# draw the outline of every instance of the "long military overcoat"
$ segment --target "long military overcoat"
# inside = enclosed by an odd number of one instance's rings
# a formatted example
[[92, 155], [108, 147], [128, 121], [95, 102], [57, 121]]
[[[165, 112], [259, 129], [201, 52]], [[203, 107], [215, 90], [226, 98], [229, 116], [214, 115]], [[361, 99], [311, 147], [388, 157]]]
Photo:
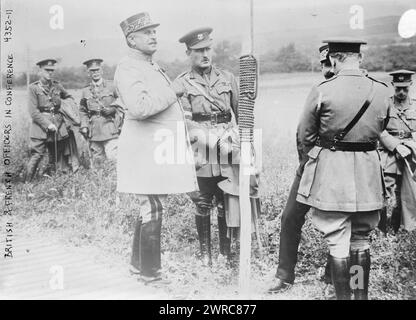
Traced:
[[117, 172], [117, 189], [121, 192], [141, 194], [162, 194], [191, 192], [198, 189], [192, 151], [184, 122], [184, 115], [175, 93], [170, 87], [169, 80], [157, 64], [147, 60], [138, 51], [131, 49], [128, 55], [121, 60], [117, 67], [114, 80], [116, 85], [122, 106], [126, 109], [125, 121], [119, 138], [118, 147]]

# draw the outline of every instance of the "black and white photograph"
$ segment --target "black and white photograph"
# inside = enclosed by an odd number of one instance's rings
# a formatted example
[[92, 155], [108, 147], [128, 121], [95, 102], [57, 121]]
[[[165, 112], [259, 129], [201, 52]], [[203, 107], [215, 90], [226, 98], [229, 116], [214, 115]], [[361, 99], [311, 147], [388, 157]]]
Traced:
[[1, 0], [1, 131], [0, 300], [152, 300], [165, 301], [153, 309], [156, 318], [193, 318], [199, 315], [244, 316], [256, 318], [257, 301], [267, 301], [268, 308], [282, 300], [416, 300], [416, 2], [412, 0], [173, 0], [81, 0]]

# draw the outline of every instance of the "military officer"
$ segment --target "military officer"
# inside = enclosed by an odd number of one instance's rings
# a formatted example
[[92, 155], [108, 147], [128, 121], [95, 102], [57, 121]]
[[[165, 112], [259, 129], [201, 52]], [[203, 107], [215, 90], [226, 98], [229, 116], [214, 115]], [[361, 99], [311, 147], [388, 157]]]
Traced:
[[[311, 206], [296, 201], [299, 184], [305, 164], [308, 159], [306, 155], [302, 154], [302, 144], [297, 138], [297, 144], [299, 151], [299, 159], [300, 163], [296, 173], [295, 178], [292, 184], [287, 202], [282, 214], [279, 251], [279, 263], [273, 283], [268, 291], [271, 293], [278, 292], [286, 289], [294, 282], [295, 276], [295, 268], [297, 260], [298, 249], [301, 237], [301, 229], [305, 221], [305, 217]], [[325, 44], [319, 48], [321, 71], [325, 79], [329, 79], [333, 76], [332, 67], [328, 54], [329, 45]], [[331, 283], [329, 262], [328, 261], [325, 269], [324, 282]]]
[[86, 139], [90, 139], [90, 146], [93, 156], [97, 159], [102, 159], [107, 158], [112, 160], [116, 160], [117, 144], [117, 140], [121, 127], [123, 115], [123, 111], [121, 107], [114, 102], [117, 98], [116, 88], [111, 81], [103, 79], [102, 75], [103, 73], [101, 65], [104, 60], [95, 58], [88, 60], [82, 63], [87, 67], [91, 81], [89, 85], [82, 90], [82, 96], [80, 102], [80, 114], [81, 122], [80, 131]]
[[[387, 128], [383, 133], [380, 140], [382, 146], [382, 150], [381, 154], [387, 191], [390, 198], [395, 198], [395, 205], [392, 212], [391, 222], [394, 232], [397, 232], [401, 223], [401, 183], [402, 173], [404, 169], [404, 159], [410, 155], [412, 148], [416, 151], [416, 101], [409, 96], [409, 90], [412, 83], [412, 79], [413, 71], [403, 70], [398, 70], [390, 73], [393, 78], [392, 83], [395, 91], [393, 96], [389, 100], [391, 107], [391, 111]], [[383, 209], [382, 218], [380, 222], [380, 229], [386, 232], [387, 209]]]
[[[224, 171], [231, 168], [226, 162], [222, 164], [218, 161], [217, 142], [226, 128], [236, 123], [235, 117], [238, 101], [238, 86], [235, 77], [229, 72], [218, 68], [212, 64], [212, 40], [210, 36], [213, 28], [199, 28], [188, 33], [178, 40], [186, 45], [186, 53], [191, 63], [191, 70], [182, 74], [173, 83], [179, 88], [184, 88], [184, 94], [181, 100], [188, 117], [187, 126], [190, 131], [191, 141], [204, 140], [208, 143], [201, 145], [197, 142], [193, 144], [197, 164], [199, 168], [197, 172], [199, 191], [190, 195], [197, 208], [195, 218], [200, 244], [200, 255], [204, 264], [211, 265], [212, 261], [211, 250], [211, 219], [210, 214], [214, 206], [214, 199], [218, 213], [218, 221], [220, 254], [219, 258], [223, 257], [228, 258], [230, 254], [230, 240], [227, 236], [227, 228], [224, 207], [224, 194], [217, 184], [224, 179]], [[202, 163], [198, 163], [201, 158], [206, 159], [204, 152], [209, 153], [208, 160]]]
[[[139, 215], [134, 234], [131, 261], [131, 272], [139, 274], [139, 279], [147, 282], [161, 279], [161, 234], [162, 220], [168, 193], [187, 193], [197, 190], [196, 174], [190, 142], [185, 129], [184, 113], [177, 99], [184, 91], [173, 89], [169, 78], [152, 58], [157, 49], [156, 27], [160, 24], [152, 22], [148, 13], [144, 12], [131, 16], [120, 24], [129, 48], [128, 55], [123, 58], [117, 66], [114, 79], [121, 103], [126, 112], [125, 121], [120, 135], [117, 154], [117, 191], [124, 193], [137, 194]], [[164, 140], [174, 143], [165, 151], [175, 153], [162, 155], [157, 151], [162, 148]]]
[[45, 173], [49, 174], [56, 170], [56, 165], [58, 161], [64, 166], [66, 161], [65, 157], [69, 152], [69, 147], [68, 142], [69, 134], [62, 114], [59, 112], [61, 104], [61, 99], [65, 99], [71, 96], [58, 81], [52, 79], [56, 66], [57, 61], [54, 59], [45, 59], [37, 62], [39, 79], [29, 85], [29, 94], [28, 107], [32, 122], [30, 128], [30, 147], [31, 155], [27, 166], [26, 181], [30, 181], [34, 178], [38, 166], [46, 150], [48, 150], [49, 158], [48, 165]]
[[[298, 129], [301, 152], [309, 158], [305, 165], [298, 191], [297, 201], [313, 208], [312, 223], [322, 232], [329, 246], [332, 279], [337, 299], [351, 299], [351, 289], [354, 293], [355, 299], [367, 299], [370, 265], [369, 233], [376, 227], [379, 221], [379, 212], [384, 206], [384, 192], [381, 163], [377, 149], [377, 141], [386, 126], [386, 120], [389, 110], [389, 91], [387, 85], [364, 75], [359, 68], [361, 60], [360, 46], [367, 42], [351, 39], [336, 39], [325, 41], [329, 46], [329, 57], [336, 75], [313, 88], [308, 96]], [[360, 270], [358, 276], [362, 279], [350, 286], [350, 266], [360, 266], [351, 270]]]

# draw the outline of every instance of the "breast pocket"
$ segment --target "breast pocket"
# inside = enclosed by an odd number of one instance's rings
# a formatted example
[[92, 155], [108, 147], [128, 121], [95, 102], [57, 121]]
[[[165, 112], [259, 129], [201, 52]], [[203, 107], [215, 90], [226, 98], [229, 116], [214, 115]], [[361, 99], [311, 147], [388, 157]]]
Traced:
[[193, 87], [188, 89], [187, 96], [192, 109], [192, 113], [210, 113], [211, 111], [211, 103], [205, 98], [203, 94]]
[[416, 131], [416, 110], [411, 110], [406, 113], [406, 118], [410, 125], [412, 131]]
[[42, 107], [50, 107], [51, 105], [51, 101], [48, 95], [43, 94], [45, 93], [39, 92], [41, 93], [37, 93], [38, 101], [39, 106]]
[[227, 83], [222, 83], [217, 86], [216, 87], [217, 94], [221, 96], [222, 95], [230, 94], [232, 89], [231, 90], [231, 85]]

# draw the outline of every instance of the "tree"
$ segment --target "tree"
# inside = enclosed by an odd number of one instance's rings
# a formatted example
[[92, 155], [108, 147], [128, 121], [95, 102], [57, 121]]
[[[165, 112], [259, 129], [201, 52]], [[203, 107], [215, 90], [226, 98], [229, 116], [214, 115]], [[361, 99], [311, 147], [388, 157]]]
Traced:
[[213, 60], [215, 64], [219, 67], [229, 71], [237, 75], [239, 71], [239, 57], [241, 53], [241, 43], [232, 42], [225, 40], [218, 43], [213, 49]]

